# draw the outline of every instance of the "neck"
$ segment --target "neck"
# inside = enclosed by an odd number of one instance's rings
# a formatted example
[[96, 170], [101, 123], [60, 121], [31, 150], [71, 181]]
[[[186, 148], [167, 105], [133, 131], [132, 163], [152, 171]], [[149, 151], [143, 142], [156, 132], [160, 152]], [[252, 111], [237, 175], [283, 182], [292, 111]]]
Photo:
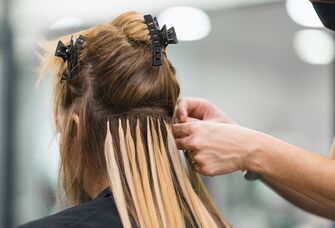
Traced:
[[100, 193], [108, 187], [109, 187], [108, 183], [106, 180], [106, 178], [103, 178], [95, 172], [91, 170], [87, 172], [85, 172], [84, 184], [84, 188], [87, 193], [90, 197], [91, 199], [95, 199]]

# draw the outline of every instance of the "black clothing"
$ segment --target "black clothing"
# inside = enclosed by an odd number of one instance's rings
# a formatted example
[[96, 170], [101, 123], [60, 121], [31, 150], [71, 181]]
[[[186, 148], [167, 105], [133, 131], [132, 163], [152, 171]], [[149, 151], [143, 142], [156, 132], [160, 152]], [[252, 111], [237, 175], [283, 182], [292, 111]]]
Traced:
[[316, 11], [320, 19], [325, 27], [334, 31], [335, 31], [335, 0], [311, 0]]
[[18, 228], [84, 228], [121, 228], [122, 225], [116, 206], [109, 189], [107, 189], [100, 193], [96, 199], [62, 211], [53, 215], [27, 223], [17, 227]]

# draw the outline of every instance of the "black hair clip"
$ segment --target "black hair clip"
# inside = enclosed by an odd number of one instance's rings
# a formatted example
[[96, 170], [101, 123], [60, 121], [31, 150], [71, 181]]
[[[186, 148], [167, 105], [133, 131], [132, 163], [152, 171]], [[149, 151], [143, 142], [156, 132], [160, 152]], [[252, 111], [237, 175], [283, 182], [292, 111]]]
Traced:
[[160, 41], [157, 28], [158, 27], [156, 19], [155, 22], [151, 15], [145, 15], [144, 18], [145, 22], [147, 25], [151, 39], [152, 47], [153, 62], [152, 65], [154, 66], [158, 66], [162, 64], [161, 53], [161, 48]]
[[167, 31], [166, 26], [165, 24], [160, 31], [160, 35], [161, 41], [164, 47], [165, 47], [169, 44], [177, 44], [178, 42], [178, 40], [175, 31], [174, 27], [169, 28]]
[[62, 41], [59, 41], [55, 52], [55, 56], [62, 58], [64, 62], [68, 61], [67, 62], [68, 73], [66, 74], [63, 73], [60, 80], [61, 83], [65, 80], [69, 81], [73, 79], [74, 76], [77, 72], [78, 63], [79, 55], [81, 49], [84, 44], [85, 39], [84, 36], [80, 35], [74, 42], [73, 37], [71, 37], [70, 44], [66, 46], [64, 44]]
[[165, 24], [161, 30], [160, 30], [156, 17], [154, 18], [150, 15], [145, 15], [144, 18], [145, 22], [147, 25], [151, 39], [152, 47], [153, 60], [152, 65], [154, 66], [158, 66], [162, 65], [162, 46], [166, 47], [169, 44], [177, 44], [178, 42], [174, 27], [170, 28], [171, 29], [166, 30], [166, 26]]

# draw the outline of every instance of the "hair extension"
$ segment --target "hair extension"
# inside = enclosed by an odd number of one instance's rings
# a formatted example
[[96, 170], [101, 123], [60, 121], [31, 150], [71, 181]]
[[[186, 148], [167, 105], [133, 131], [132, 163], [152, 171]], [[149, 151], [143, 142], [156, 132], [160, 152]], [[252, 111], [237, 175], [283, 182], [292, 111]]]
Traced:
[[[198, 227], [230, 227], [217, 213], [217, 210], [211, 200], [199, 177], [194, 178], [195, 184], [198, 188], [197, 191], [194, 190], [179, 157], [179, 153], [175, 145], [170, 126], [164, 121], [154, 117], [148, 116], [142, 119], [132, 118], [118, 119], [118, 134], [119, 142], [114, 142], [111, 135], [108, 122], [105, 146], [105, 155], [106, 159], [108, 176], [110, 180], [112, 192], [115, 197], [115, 201], [123, 222], [131, 223], [132, 218], [138, 227]], [[112, 146], [119, 148], [122, 159], [123, 167], [122, 171], [125, 175], [124, 182], [128, 188], [123, 187], [116, 188], [112, 185], [122, 185], [120, 171], [116, 171], [121, 167], [117, 164], [115, 156], [110, 155], [109, 153], [117, 153]], [[126, 202], [130, 202], [134, 207], [131, 213], [127, 213]], [[127, 188], [130, 192], [128, 201], [125, 199]], [[191, 210], [187, 212], [181, 210]], [[143, 136], [146, 131], [146, 137]], [[196, 176], [193, 172], [192, 176]], [[144, 122], [141, 128], [142, 121]]]
[[134, 189], [135, 187], [134, 194], [135, 194], [138, 201], [137, 212], [142, 211], [140, 218], [140, 224], [145, 227], [154, 227], [151, 223], [150, 216], [150, 214], [148, 210], [148, 206], [145, 200], [145, 198], [141, 179], [141, 175], [139, 171], [137, 163], [136, 154], [135, 144], [132, 136], [131, 133], [129, 121], [127, 118], [126, 125], [126, 137], [125, 139], [127, 148], [129, 155], [130, 167], [132, 171], [132, 175], [134, 180]]
[[128, 215], [127, 206], [124, 193], [122, 189], [122, 184], [119, 170], [119, 166], [116, 158], [116, 154], [114, 150], [113, 139], [111, 135], [109, 126], [109, 122], [107, 122], [107, 133], [105, 143], [105, 153], [107, 169], [108, 178], [110, 181], [110, 186], [112, 190], [115, 201], [124, 227], [126, 228], [130, 228], [131, 226], [130, 220]]
[[[136, 212], [140, 211], [139, 204], [136, 192], [134, 185], [134, 181], [130, 163], [131, 161], [129, 158], [128, 153], [131, 153], [130, 149], [135, 149], [129, 145], [129, 141], [126, 145], [121, 119], [119, 119], [119, 128], [118, 126], [119, 132], [120, 146], [120, 150], [122, 157], [123, 165], [126, 178], [127, 185], [130, 191], [131, 197], [134, 204], [135, 208], [134, 208]], [[144, 223], [143, 218], [141, 213], [136, 213], [136, 220], [138, 223], [139, 227], [144, 227]], [[131, 152], [135, 153], [135, 150]]]
[[161, 149], [165, 146], [160, 143], [159, 137], [157, 134], [157, 124], [159, 124], [159, 119], [154, 121], [152, 118], [149, 118], [151, 130], [153, 150], [152, 153], [156, 161], [156, 167], [158, 175], [158, 179], [160, 184], [160, 189], [162, 190], [163, 200], [165, 207], [166, 214], [168, 218], [168, 227], [184, 227], [184, 220], [182, 214], [180, 210], [179, 204], [173, 183], [171, 174], [169, 166], [169, 161], [167, 158], [165, 149]]
[[174, 168], [176, 171], [178, 181], [185, 195], [187, 201], [193, 213], [197, 223], [201, 227], [217, 227], [217, 225], [210, 214], [194, 191], [190, 183], [182, 165], [176, 145], [169, 126], [165, 122], [165, 126], [168, 130], [167, 133], [169, 153], [173, 161]]
[[152, 185], [152, 181], [150, 177], [149, 176], [149, 170], [147, 158], [143, 144], [143, 139], [140, 127], [140, 122], [137, 118], [136, 123], [136, 150], [137, 154], [139, 171], [141, 176], [141, 180], [144, 194], [146, 203], [148, 208], [148, 212], [151, 216], [150, 215], [151, 221], [151, 227], [162, 227], [162, 224], [163, 225], [161, 221], [160, 216], [157, 212], [157, 204], [155, 199], [153, 196]]
[[163, 205], [162, 195], [161, 190], [159, 184], [158, 176], [156, 166], [156, 162], [154, 153], [154, 149], [152, 140], [151, 129], [149, 119], [149, 117], [147, 117], [147, 124], [146, 122], [147, 128], [147, 137], [148, 153], [150, 164], [150, 168], [153, 182], [154, 190], [156, 196], [156, 200], [158, 205], [158, 207], [162, 221], [163, 227], [165, 228], [169, 225], [168, 224], [166, 216], [165, 208]]

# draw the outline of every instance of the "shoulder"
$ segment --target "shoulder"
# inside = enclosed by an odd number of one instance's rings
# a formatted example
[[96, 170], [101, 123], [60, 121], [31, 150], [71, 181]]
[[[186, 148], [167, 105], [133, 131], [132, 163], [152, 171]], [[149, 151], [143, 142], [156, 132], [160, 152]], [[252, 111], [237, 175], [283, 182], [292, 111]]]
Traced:
[[122, 225], [116, 208], [111, 198], [108, 197], [90, 201], [71, 208], [69, 208], [58, 213], [27, 223], [17, 227], [18, 228], [38, 228], [42, 227], [55, 228], [90, 228], [97, 227], [101, 228], [108, 227], [122, 227]]

